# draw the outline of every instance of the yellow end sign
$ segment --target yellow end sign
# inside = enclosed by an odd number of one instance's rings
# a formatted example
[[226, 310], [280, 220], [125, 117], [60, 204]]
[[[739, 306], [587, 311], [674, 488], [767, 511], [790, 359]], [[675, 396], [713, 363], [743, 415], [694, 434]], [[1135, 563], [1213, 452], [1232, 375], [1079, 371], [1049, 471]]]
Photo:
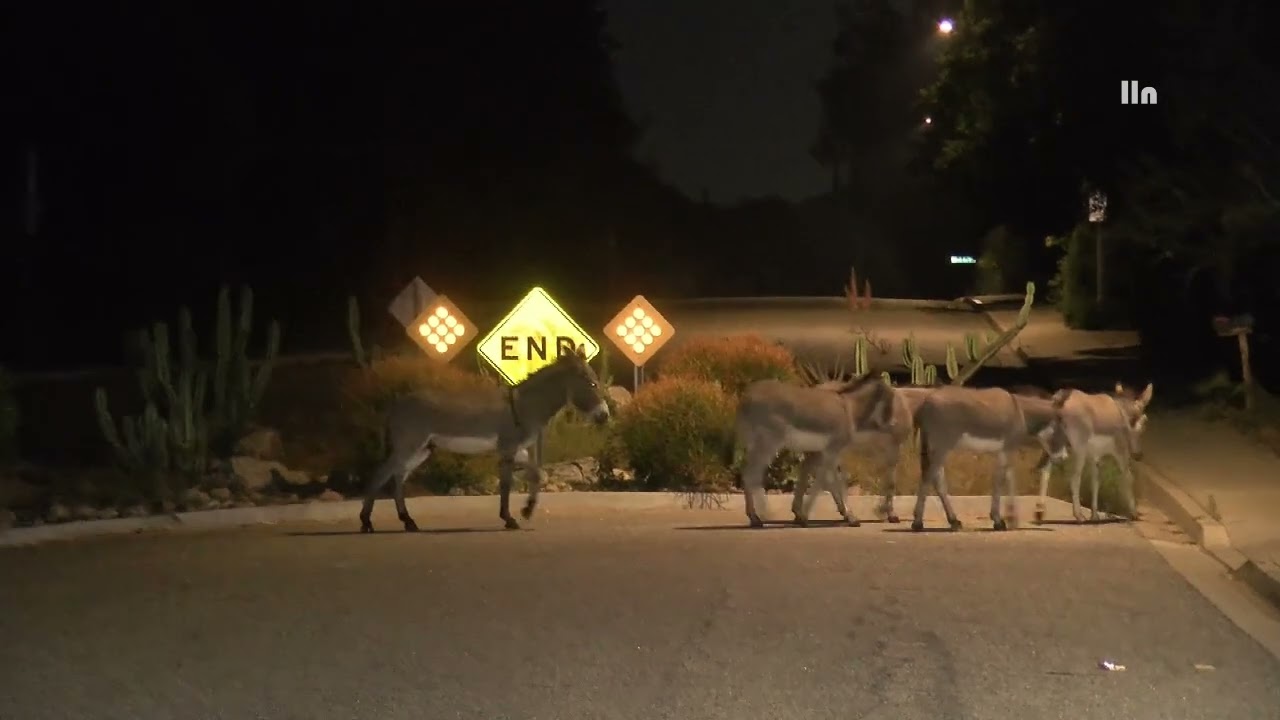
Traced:
[[599, 352], [600, 346], [541, 287], [534, 287], [480, 342], [477, 352], [511, 384], [517, 384], [539, 369], [554, 362], [558, 356], [572, 352], [580, 345], [584, 346], [587, 358], [592, 360]]

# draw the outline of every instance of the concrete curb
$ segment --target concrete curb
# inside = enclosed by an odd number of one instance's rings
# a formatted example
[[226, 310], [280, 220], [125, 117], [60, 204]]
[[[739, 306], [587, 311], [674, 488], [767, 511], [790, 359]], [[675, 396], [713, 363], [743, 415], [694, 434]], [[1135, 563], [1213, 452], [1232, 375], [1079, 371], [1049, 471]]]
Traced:
[[[329, 522], [348, 520], [355, 523], [362, 503], [359, 499], [334, 502], [310, 502], [293, 504], [188, 512], [132, 518], [78, 521], [10, 529], [0, 532], [0, 547], [20, 547], [56, 541], [174, 529], [209, 530], [294, 522]], [[638, 510], [669, 507], [682, 502], [681, 496], [673, 493], [622, 492], [543, 493], [541, 507], [589, 508]], [[496, 515], [496, 496], [424, 496], [407, 499], [406, 503], [411, 513], [421, 515], [441, 514], [446, 509], [453, 512], [488, 511]], [[390, 514], [383, 500], [375, 508], [375, 523], [379, 515]], [[519, 507], [523, 502], [524, 495], [512, 493], [512, 506]]]
[[1163, 512], [1199, 545], [1226, 567], [1233, 577], [1245, 583], [1255, 592], [1280, 607], [1280, 580], [1265, 571], [1233, 546], [1225, 526], [1210, 516], [1191, 496], [1146, 463], [1134, 462], [1135, 471], [1143, 485], [1145, 497]]
[[[0, 547], [21, 547], [53, 542], [171, 530], [213, 530], [296, 522], [346, 522], [355, 530], [362, 500], [348, 500], [336, 502], [312, 502], [296, 504], [177, 513], [136, 518], [78, 521], [0, 531]], [[668, 492], [567, 492], [542, 494], [538, 512], [554, 516], [557, 512], [590, 510], [604, 512], [689, 509], [688, 495]], [[482, 515], [497, 524], [497, 496], [425, 496], [406, 499], [410, 512], [421, 520], [427, 518], [434, 520], [449, 513]], [[957, 512], [966, 523], [985, 518], [989, 496], [951, 496]], [[391, 502], [383, 498], [374, 508], [374, 525], [384, 530], [398, 528]], [[878, 497], [852, 494], [848, 499], [850, 509], [857, 517], [870, 518]], [[770, 495], [771, 515], [776, 522], [791, 516], [781, 509], [789, 504], [789, 495]], [[720, 509], [735, 515], [744, 511], [743, 495], [735, 493], [728, 496]], [[1070, 504], [1050, 497], [1048, 506], [1051, 514], [1069, 517]], [[896, 496], [895, 505], [900, 511], [914, 502], [914, 496]], [[1028, 498], [1018, 504], [1021, 514], [1029, 518], [1032, 504]], [[512, 508], [522, 507], [525, 495], [512, 493]], [[936, 521], [932, 504], [926, 516], [927, 521]]]

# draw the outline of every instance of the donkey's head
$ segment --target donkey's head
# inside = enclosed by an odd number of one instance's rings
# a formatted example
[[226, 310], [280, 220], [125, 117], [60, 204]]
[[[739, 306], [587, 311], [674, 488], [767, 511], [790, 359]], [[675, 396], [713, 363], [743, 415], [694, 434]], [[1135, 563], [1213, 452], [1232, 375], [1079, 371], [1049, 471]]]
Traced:
[[584, 415], [589, 417], [598, 424], [603, 424], [609, 419], [610, 415], [606, 391], [600, 384], [599, 378], [587, 360], [584, 347], [579, 345], [574, 352], [564, 354], [557, 359], [557, 363], [562, 365], [561, 372], [568, 403]]
[[1142, 455], [1141, 437], [1147, 423], [1147, 417], [1146, 410], [1153, 396], [1153, 384], [1149, 383], [1141, 393], [1135, 397], [1131, 390], [1124, 387], [1122, 383], [1117, 381], [1113, 398], [1125, 422], [1130, 453], [1134, 459], [1141, 459]]
[[851, 422], [857, 430], [887, 432], [891, 431], [895, 422], [894, 411], [895, 391], [878, 376], [869, 374], [838, 385], [834, 383], [824, 383], [820, 387], [833, 390], [843, 398], [848, 408]]

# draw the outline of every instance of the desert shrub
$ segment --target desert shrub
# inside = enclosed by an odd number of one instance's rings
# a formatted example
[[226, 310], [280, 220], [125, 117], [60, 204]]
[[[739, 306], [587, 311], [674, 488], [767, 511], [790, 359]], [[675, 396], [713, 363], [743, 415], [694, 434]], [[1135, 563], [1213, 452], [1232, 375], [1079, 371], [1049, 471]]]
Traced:
[[16, 397], [13, 392], [12, 381], [4, 368], [0, 368], [0, 463], [7, 463], [16, 459], [17, 451], [17, 434], [20, 416]]
[[799, 380], [795, 357], [785, 348], [755, 335], [740, 335], [717, 338], [697, 338], [672, 349], [662, 361], [660, 375], [665, 378], [684, 378], [718, 382], [730, 395], [737, 396], [751, 383], [762, 379]]
[[[364, 370], [350, 374], [343, 394], [352, 427], [351, 445], [346, 457], [346, 466], [366, 478], [386, 456], [385, 419], [387, 410], [393, 400], [423, 389], [482, 390], [493, 386], [493, 380], [433, 360], [423, 355], [391, 355], [371, 361]], [[497, 458], [492, 454], [465, 456], [442, 451], [434, 453], [409, 479], [417, 486], [432, 493], [444, 494], [454, 490], [477, 492], [489, 491], [497, 474]]]
[[577, 413], [571, 408], [565, 408], [550, 421], [543, 432], [543, 464], [574, 460], [587, 457], [598, 459], [604, 447], [609, 431], [607, 426], [598, 425]]
[[989, 231], [982, 241], [982, 251], [977, 264], [976, 288], [979, 294], [999, 294], [1019, 289], [1024, 285], [1028, 272], [1028, 262], [1025, 242], [1013, 235], [1006, 226], [1001, 225]]
[[730, 463], [733, 453], [734, 401], [726, 391], [710, 380], [677, 376], [662, 378], [642, 386], [631, 403], [623, 409], [615, 423], [616, 450], [622, 452], [635, 475], [637, 484], [647, 490], [726, 492], [734, 481]]

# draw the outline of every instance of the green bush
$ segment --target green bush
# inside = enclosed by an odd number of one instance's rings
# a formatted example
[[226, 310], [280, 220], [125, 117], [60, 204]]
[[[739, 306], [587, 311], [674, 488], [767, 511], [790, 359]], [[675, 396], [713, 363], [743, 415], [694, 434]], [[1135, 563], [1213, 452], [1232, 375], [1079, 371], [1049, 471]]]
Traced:
[[623, 454], [642, 489], [711, 492], [725, 492], [732, 486], [733, 473], [726, 460], [732, 457], [735, 404], [731, 395], [715, 383], [708, 380], [679, 376], [665, 377], [644, 385], [615, 421], [614, 431], [618, 450]]
[[[1080, 223], [1066, 236], [1049, 238], [1046, 243], [1050, 248], [1059, 248], [1062, 254], [1057, 263], [1057, 273], [1049, 284], [1049, 299], [1062, 314], [1069, 328], [1091, 330], [1113, 328], [1127, 325], [1131, 298], [1121, 291], [1125, 283], [1107, 282], [1107, 301], [1104, 306], [1098, 306], [1096, 267], [1097, 228], [1088, 223]], [[1128, 273], [1125, 253], [1121, 252], [1126, 241], [1114, 230], [1103, 238], [1108, 244], [1106, 249], [1107, 267], [1103, 269], [1109, 277], [1114, 278]]]
[[12, 381], [5, 369], [0, 367], [0, 464], [14, 461], [17, 456], [17, 434], [20, 418], [17, 400], [13, 392]]
[[750, 384], [761, 379], [800, 380], [795, 359], [786, 348], [755, 335], [741, 335], [717, 338], [697, 338], [672, 349], [662, 361], [659, 374], [664, 378], [683, 378], [717, 382], [731, 395], [738, 396]]
[[543, 436], [543, 465], [589, 457], [598, 459], [604, 448], [609, 432], [607, 426], [595, 424], [569, 408], [565, 408], [552, 419], [545, 428]]

